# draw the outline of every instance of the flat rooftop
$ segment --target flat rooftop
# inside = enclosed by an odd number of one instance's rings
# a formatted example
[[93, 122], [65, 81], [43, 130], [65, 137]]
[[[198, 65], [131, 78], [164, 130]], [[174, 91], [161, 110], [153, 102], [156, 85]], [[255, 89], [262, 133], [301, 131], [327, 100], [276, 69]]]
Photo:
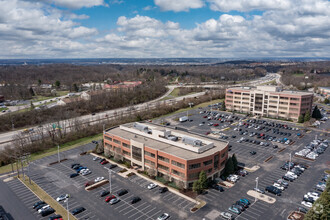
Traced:
[[271, 91], [270, 91], [259, 89], [255, 87], [233, 87], [226, 89], [229, 90], [237, 90], [235, 89], [246, 91], [264, 91], [272, 93], [282, 94], [295, 95], [301, 95], [299, 96], [306, 95], [313, 95], [313, 93], [309, 92], [296, 91], [290, 90]]
[[[176, 146], [177, 141], [169, 141], [174, 144], [166, 143], [160, 138], [155, 139], [151, 134], [146, 133], [143, 135], [128, 131], [121, 128], [119, 126], [106, 130], [106, 133], [115, 135], [128, 140], [133, 140], [144, 144], [146, 147], [154, 149], [183, 159], [188, 160], [196, 159], [212, 155], [217, 152], [221, 151], [226, 148], [229, 143], [225, 141], [209, 139], [209, 138], [174, 129], [146, 122], [141, 124], [154, 128], [153, 129], [170, 131], [177, 134], [180, 134], [185, 137], [190, 137], [195, 138], [204, 142], [212, 142], [213, 144], [211, 148], [203, 152], [199, 153], [180, 147]], [[120, 125], [129, 128], [133, 128], [134, 123], [127, 123], [129, 124]]]

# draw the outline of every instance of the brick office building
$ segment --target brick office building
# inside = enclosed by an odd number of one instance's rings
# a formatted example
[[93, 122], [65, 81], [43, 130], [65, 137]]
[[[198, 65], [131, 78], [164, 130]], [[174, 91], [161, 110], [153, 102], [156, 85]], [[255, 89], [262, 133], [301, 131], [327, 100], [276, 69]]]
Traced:
[[228, 110], [246, 113], [263, 116], [276, 118], [291, 119], [297, 121], [299, 116], [311, 111], [313, 100], [313, 94], [307, 92], [287, 91], [283, 91], [281, 87], [273, 86], [259, 86], [255, 87], [235, 87], [226, 89], [226, 96], [225, 103]]
[[104, 132], [104, 152], [109, 155], [119, 154], [123, 160], [128, 161], [133, 165], [139, 166], [144, 170], [153, 169], [158, 176], [168, 176], [170, 180], [177, 182], [182, 182], [185, 188], [191, 188], [194, 181], [199, 178], [199, 174], [203, 169], [206, 173], [208, 178], [213, 179], [219, 177], [225, 165], [228, 155], [228, 142], [213, 140], [197, 135], [164, 127], [149, 123], [130, 123], [109, 129]]

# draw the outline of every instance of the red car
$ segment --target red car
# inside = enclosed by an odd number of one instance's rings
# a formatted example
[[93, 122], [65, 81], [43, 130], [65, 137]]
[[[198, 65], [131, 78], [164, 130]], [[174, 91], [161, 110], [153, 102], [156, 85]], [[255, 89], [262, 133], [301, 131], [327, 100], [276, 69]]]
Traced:
[[212, 126], [216, 127], [220, 125], [219, 124], [217, 123]]
[[207, 116], [203, 116], [203, 118], [207, 118]]
[[206, 132], [205, 135], [211, 134], [210, 133], [210, 132]]
[[105, 202], [108, 202], [113, 199], [117, 197], [113, 195], [110, 196], [108, 196], [105, 198]]
[[89, 181], [85, 183], [85, 187], [92, 185], [94, 182], [93, 181]]
[[100, 163], [103, 165], [104, 165], [110, 162], [106, 161], [108, 160], [104, 160], [104, 161]]

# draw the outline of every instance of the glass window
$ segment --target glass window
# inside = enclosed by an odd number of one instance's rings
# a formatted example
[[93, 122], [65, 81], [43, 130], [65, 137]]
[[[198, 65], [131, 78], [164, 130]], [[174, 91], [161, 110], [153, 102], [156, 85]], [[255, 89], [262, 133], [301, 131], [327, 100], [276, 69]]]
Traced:
[[185, 164], [183, 164], [179, 162], [173, 160], [172, 159], [171, 164], [181, 168], [184, 169], [185, 169]]
[[142, 161], [142, 152], [141, 148], [139, 148], [137, 147], [132, 145], [132, 155], [133, 159], [140, 161]]
[[130, 148], [130, 145], [127, 144], [123, 142], [122, 145], [122, 146], [126, 148]]
[[203, 162], [204, 166], [206, 166], [212, 164], [213, 160], [211, 159], [212, 160], [205, 161]]
[[161, 156], [158, 155], [158, 160], [159, 160], [169, 163], [169, 159], [165, 157]]
[[193, 169], [200, 168], [201, 167], [201, 163], [197, 163], [195, 164], [191, 164], [189, 165], [189, 169]]
[[155, 154], [147, 151], [143, 152], [146, 153], [144, 154], [150, 157], [155, 158]]

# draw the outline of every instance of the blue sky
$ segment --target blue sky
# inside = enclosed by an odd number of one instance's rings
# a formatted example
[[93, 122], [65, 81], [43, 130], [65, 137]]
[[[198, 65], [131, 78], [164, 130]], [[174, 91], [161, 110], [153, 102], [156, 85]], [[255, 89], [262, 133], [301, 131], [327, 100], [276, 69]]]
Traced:
[[0, 59], [15, 58], [131, 58], [188, 57], [241, 58], [294, 57], [330, 57], [330, 0], [189, 0], [18, 0], [0, 0], [0, 43], [3, 47], [0, 51]]

